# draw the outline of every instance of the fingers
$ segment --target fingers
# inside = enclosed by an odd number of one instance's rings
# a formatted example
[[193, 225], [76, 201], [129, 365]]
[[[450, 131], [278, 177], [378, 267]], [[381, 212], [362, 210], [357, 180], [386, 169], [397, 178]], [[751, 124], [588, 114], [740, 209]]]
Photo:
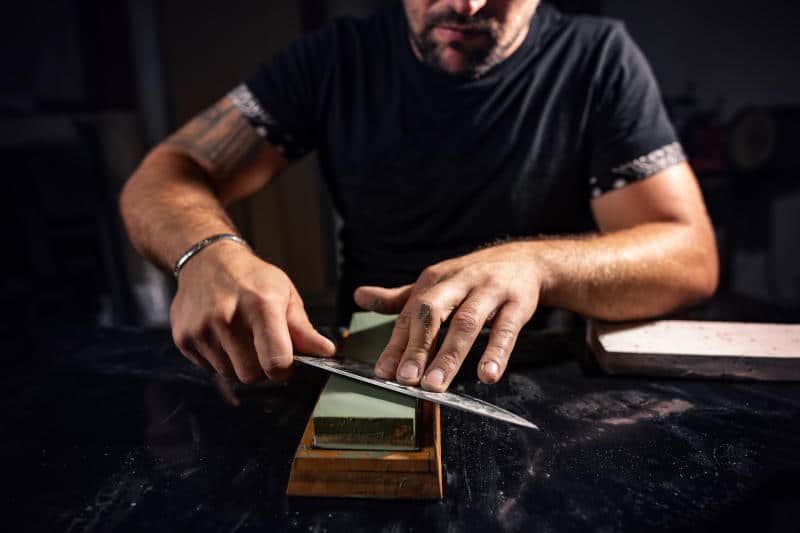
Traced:
[[226, 354], [211, 332], [202, 327], [195, 328], [194, 335], [173, 325], [173, 340], [176, 346], [184, 356], [197, 366], [230, 378], [235, 377], [235, 373]]
[[287, 312], [287, 322], [292, 343], [295, 351], [302, 354], [315, 355], [329, 357], [334, 355], [335, 351], [335, 346], [333, 342], [321, 334], [313, 327], [299, 297], [291, 299]]
[[228, 261], [218, 261], [226, 267], [221, 269], [212, 261], [214, 268], [188, 271], [195, 272], [193, 283], [188, 282], [180, 286], [170, 309], [170, 316], [174, 340], [185, 356], [200, 366], [209, 366], [222, 375], [238, 378], [241, 382], [248, 383], [265, 379], [281, 379], [287, 377], [293, 361], [294, 349], [307, 354], [330, 356], [335, 352], [334, 344], [315, 330], [309, 320], [297, 291], [284, 272], [248, 253]]
[[215, 368], [201, 355], [200, 351], [193, 346], [188, 345], [184, 348], [182, 348], [176, 344], [176, 345], [184, 356], [197, 366], [203, 368], [208, 371], [213, 373], [216, 372], [219, 374]]
[[244, 383], [253, 383], [268, 378], [279, 381], [288, 378], [294, 351], [315, 355], [330, 356], [335, 352], [335, 345], [313, 328], [298, 296], [288, 301], [273, 301], [270, 297], [262, 298], [251, 297], [243, 300], [231, 318], [226, 320], [222, 313], [215, 313], [213, 317], [192, 317], [191, 321], [202, 325], [194, 327], [173, 327], [174, 339], [181, 352], [195, 364], [230, 378], [235, 378]]
[[446, 318], [439, 308], [434, 308], [430, 303], [416, 300], [416, 305], [411, 304], [407, 344], [399, 359], [395, 378], [398, 382], [408, 385], [417, 385], [420, 380], [440, 326]]
[[395, 288], [387, 288], [371, 286], [362, 286], [357, 288], [354, 294], [354, 299], [357, 305], [365, 309], [386, 314], [400, 313], [412, 292], [414, 285], [411, 284]]
[[[447, 319], [455, 307], [463, 300], [466, 290], [460, 283], [450, 282], [437, 285], [411, 298], [407, 303], [405, 312], [409, 315], [407, 342], [400, 356], [395, 377], [398, 382], [409, 385], [418, 385], [422, 377], [442, 323]], [[396, 349], [389, 357], [396, 357], [398, 352]]]
[[236, 317], [230, 324], [218, 322], [214, 324], [213, 329], [232, 365], [237, 379], [243, 383], [254, 383], [263, 380], [267, 377], [259, 362], [254, 345], [253, 335], [247, 324], [240, 317]]
[[283, 380], [288, 376], [288, 372], [293, 360], [292, 340], [289, 332], [286, 314], [286, 310], [263, 304], [259, 304], [250, 318], [250, 326], [252, 330], [254, 344], [258, 360], [263, 370], [270, 379]]
[[445, 339], [440, 349], [426, 371], [421, 384], [424, 389], [436, 392], [441, 392], [447, 389], [470, 350], [487, 319], [496, 307], [498, 299], [496, 295], [484, 291], [471, 293], [458, 307], [454, 313]]
[[395, 379], [398, 365], [408, 343], [410, 325], [411, 323], [411, 312], [403, 310], [398, 316], [395, 321], [392, 333], [389, 341], [376, 362], [375, 369], [375, 374], [379, 377], [383, 379], [391, 380]]
[[530, 318], [531, 313], [527, 313], [519, 303], [510, 301], [505, 303], [494, 318], [487, 346], [478, 365], [478, 376], [481, 381], [489, 384], [496, 383], [502, 376], [506, 368], [509, 356], [512, 351], [522, 327]]

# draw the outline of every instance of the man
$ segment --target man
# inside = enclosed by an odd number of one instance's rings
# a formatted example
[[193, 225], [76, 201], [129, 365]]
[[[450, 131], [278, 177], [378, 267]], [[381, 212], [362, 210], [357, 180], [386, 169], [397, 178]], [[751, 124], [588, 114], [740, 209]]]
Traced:
[[[178, 290], [170, 312], [176, 345], [194, 363], [246, 382], [284, 378], [295, 352], [331, 356], [335, 346], [311, 327], [300, 297], [286, 274], [256, 257], [242, 243], [225, 237], [190, 248], [212, 235], [236, 233], [222, 206], [260, 190], [292, 160], [311, 149], [318, 148], [322, 168], [344, 225], [341, 236], [345, 261], [340, 304], [400, 313], [390, 341], [375, 366], [377, 376], [436, 391], [446, 390], [484, 324], [492, 328], [477, 370], [480, 380], [491, 384], [501, 378], [519, 332], [542, 304], [612, 321], [652, 317], [710, 296], [717, 284], [717, 258], [713, 233], [697, 184], [664, 111], [657, 86], [643, 57], [617, 21], [564, 15], [536, 0], [406, 0], [365, 21], [342, 20], [295, 42], [243, 84], [154, 149], [131, 177], [121, 197], [121, 209], [132, 240], [139, 251], [167, 268], [179, 261]], [[430, 353], [441, 324], [450, 318], [450, 327], [437, 353]]]

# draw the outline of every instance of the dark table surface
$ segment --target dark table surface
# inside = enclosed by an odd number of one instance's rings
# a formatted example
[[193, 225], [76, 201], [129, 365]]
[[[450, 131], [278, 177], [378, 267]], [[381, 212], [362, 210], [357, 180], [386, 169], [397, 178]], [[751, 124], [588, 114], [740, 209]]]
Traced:
[[[506, 407], [536, 422], [543, 429], [538, 432], [443, 408], [444, 500], [436, 502], [392, 501], [287, 497], [285, 492], [292, 457], [324, 375], [315, 369], [299, 367], [288, 384], [234, 385], [221, 382], [188, 364], [173, 350], [167, 331], [88, 329], [60, 334], [56, 342], [37, 344], [45, 356], [33, 365], [18, 364], [2, 377], [2, 443], [5, 521], [32, 531], [404, 531], [408, 530], [543, 531], [629, 531], [696, 530], [798, 531], [800, 522], [800, 384], [699, 381], [601, 377], [587, 363], [580, 331], [528, 333], [522, 338], [506, 377], [496, 386], [480, 385], [473, 377], [474, 364], [452, 388]], [[27, 356], [8, 347], [5, 360]]]

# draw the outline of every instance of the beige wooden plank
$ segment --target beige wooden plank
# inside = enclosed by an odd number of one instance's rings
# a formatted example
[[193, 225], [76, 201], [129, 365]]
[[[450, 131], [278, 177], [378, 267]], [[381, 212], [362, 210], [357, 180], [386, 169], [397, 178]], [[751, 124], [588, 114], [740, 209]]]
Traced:
[[800, 325], [722, 322], [670, 321], [656, 321], [622, 324], [590, 322], [586, 340], [594, 352], [598, 363], [607, 373], [681, 377], [783, 381], [800, 380]]
[[635, 324], [597, 324], [597, 330], [600, 343], [606, 351], [618, 353], [635, 353], [707, 356], [783, 357], [792, 358], [800, 358], [800, 325], [723, 322], [679, 321], [658, 321]]

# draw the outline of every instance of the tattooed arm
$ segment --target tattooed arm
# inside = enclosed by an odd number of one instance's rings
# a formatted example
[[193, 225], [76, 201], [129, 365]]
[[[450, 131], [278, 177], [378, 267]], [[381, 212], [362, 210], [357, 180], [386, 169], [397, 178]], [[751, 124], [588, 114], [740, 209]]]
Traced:
[[120, 199], [121, 210], [130, 238], [138, 251], [164, 268], [171, 269], [180, 254], [194, 243], [213, 233], [236, 232], [223, 206], [259, 189], [286, 166], [286, 160], [273, 148], [259, 137], [229, 100], [225, 98], [186, 124], [148, 154], [126, 184]]
[[[148, 154], [126, 184], [120, 196], [120, 210], [131, 241], [138, 251], [154, 262], [170, 270], [181, 253], [202, 239], [216, 233], [236, 233], [236, 229], [224, 210], [226, 205], [256, 192], [287, 166], [287, 162], [277, 150], [259, 137], [228, 98], [224, 98], [185, 125]], [[331, 355], [334, 349], [332, 343], [315, 331], [308, 319], [297, 291], [283, 271], [262, 261], [240, 244], [229, 241], [218, 241], [194, 256], [181, 271], [170, 315], [173, 337], [181, 352], [196, 364], [245, 382], [257, 381], [267, 376], [280, 379], [285, 376], [295, 350], [305, 353]]]

